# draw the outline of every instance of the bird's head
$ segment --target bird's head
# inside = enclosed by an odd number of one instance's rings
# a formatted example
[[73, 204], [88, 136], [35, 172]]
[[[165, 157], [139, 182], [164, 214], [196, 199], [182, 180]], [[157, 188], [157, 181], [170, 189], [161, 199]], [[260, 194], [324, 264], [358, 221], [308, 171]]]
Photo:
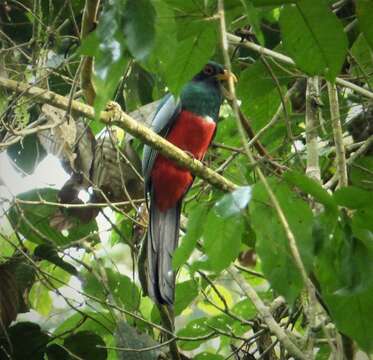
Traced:
[[223, 81], [228, 81], [230, 77], [231, 78], [236, 82], [237, 80], [236, 76], [225, 69], [224, 68], [221, 64], [211, 61], [210, 60], [198, 74], [194, 76], [193, 81], [195, 81], [200, 82], [198, 81], [206, 82], [204, 81], [215, 83], [217, 84]]
[[222, 94], [223, 86], [221, 86], [223, 81], [227, 81], [231, 76], [234, 81], [236, 81], [236, 77], [231, 73], [224, 69], [224, 66], [210, 60], [199, 73], [194, 76], [192, 80], [185, 85], [181, 93], [182, 108], [203, 116], [208, 116], [217, 121], [220, 107], [222, 100]]

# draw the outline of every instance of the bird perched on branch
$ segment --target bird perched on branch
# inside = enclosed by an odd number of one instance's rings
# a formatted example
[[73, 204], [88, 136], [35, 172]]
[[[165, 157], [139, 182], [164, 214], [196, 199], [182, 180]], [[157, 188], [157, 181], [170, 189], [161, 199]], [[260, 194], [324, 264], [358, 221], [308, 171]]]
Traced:
[[[174, 301], [175, 273], [172, 268], [172, 258], [174, 251], [178, 244], [180, 214], [182, 199], [192, 184], [194, 179], [190, 171], [179, 166], [148, 146], [144, 146], [143, 170], [146, 200], [150, 201], [149, 208], [149, 224], [146, 242], [147, 250], [147, 290], [152, 299], [159, 304], [171, 305]], [[225, 70], [219, 63], [209, 62], [191, 81], [184, 86], [179, 99], [171, 95], [165, 97], [154, 117], [151, 127], [154, 131], [198, 160], [203, 158], [215, 133], [222, 99], [221, 82], [235, 76]]]

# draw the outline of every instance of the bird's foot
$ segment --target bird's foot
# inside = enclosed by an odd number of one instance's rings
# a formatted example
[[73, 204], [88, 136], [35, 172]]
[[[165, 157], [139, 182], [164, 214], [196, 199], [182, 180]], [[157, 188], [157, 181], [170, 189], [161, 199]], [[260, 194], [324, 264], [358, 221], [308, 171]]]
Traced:
[[186, 150], [183, 150], [184, 152], [188, 154], [191, 158], [199, 160], [194, 156], [194, 154], [193, 153]]
[[106, 106], [105, 109], [105, 111], [110, 113], [110, 117], [111, 121], [113, 121], [120, 120], [122, 112], [121, 106], [116, 102], [114, 101], [109, 101]]

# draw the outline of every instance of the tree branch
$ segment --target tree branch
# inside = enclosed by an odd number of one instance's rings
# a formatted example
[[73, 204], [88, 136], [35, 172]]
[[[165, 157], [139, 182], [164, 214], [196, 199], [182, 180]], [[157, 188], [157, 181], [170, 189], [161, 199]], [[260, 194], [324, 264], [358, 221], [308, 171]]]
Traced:
[[343, 134], [341, 124], [340, 113], [339, 109], [338, 96], [336, 85], [329, 82], [327, 82], [330, 106], [331, 123], [332, 125], [334, 139], [336, 152], [337, 167], [337, 171], [339, 180], [339, 186], [343, 187], [348, 185], [347, 168], [346, 161], [345, 150], [343, 142]]
[[[104, 124], [116, 125], [160, 152], [161, 154], [174, 161], [179, 165], [189, 170], [195, 175], [200, 177], [212, 185], [223, 191], [232, 191], [237, 188], [237, 185], [217, 173], [194, 158], [152, 131], [142, 124], [141, 124], [124, 112], [119, 107], [109, 111], [102, 111], [99, 118]], [[36, 102], [47, 103], [58, 108], [66, 110], [69, 106], [69, 99], [53, 92], [49, 91], [20, 82], [0, 77], [0, 86], [14, 91], [18, 93], [22, 93], [26, 96], [35, 98]], [[94, 119], [95, 117], [94, 108], [78, 101], [72, 100], [71, 105], [72, 111], [87, 118]]]
[[[227, 33], [227, 37], [229, 42], [237, 46], [243, 46], [248, 48], [263, 55], [271, 57], [283, 63], [296, 67], [294, 60], [287, 56], [261, 46], [255, 43], [245, 40], [243, 42], [241, 37], [231, 34]], [[368, 98], [373, 99], [373, 93], [355, 84], [338, 77], [337, 77], [335, 81], [338, 84]]]
[[298, 359], [307, 360], [307, 356], [293, 343], [286, 333], [281, 327], [275, 320], [272, 315], [269, 309], [263, 302], [254, 289], [237, 271], [234, 267], [231, 267], [227, 270], [234, 280], [244, 293], [252, 302], [267, 325], [272, 334], [274, 334], [287, 350]]
[[318, 87], [318, 77], [317, 76], [313, 77], [309, 77], [307, 80], [306, 101], [305, 133], [306, 132], [307, 160], [306, 174], [311, 178], [319, 182], [320, 182], [321, 176], [319, 164], [318, 143], [317, 136], [318, 138], [318, 105], [317, 101]]

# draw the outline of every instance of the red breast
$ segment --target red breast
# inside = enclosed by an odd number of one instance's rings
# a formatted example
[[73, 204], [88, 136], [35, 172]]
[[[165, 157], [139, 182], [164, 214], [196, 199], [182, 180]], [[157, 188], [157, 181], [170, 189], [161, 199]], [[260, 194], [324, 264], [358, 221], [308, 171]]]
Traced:
[[[189, 153], [199, 160], [203, 158], [214, 135], [216, 126], [215, 122], [209, 117], [204, 118], [193, 113], [183, 110], [174, 124], [166, 139], [183, 150]], [[173, 161], [168, 159], [161, 155], [157, 155], [151, 175], [151, 177], [155, 192], [155, 201], [158, 208], [163, 211], [176, 205], [191, 185], [193, 181], [193, 176], [189, 171], [176, 165]]]

